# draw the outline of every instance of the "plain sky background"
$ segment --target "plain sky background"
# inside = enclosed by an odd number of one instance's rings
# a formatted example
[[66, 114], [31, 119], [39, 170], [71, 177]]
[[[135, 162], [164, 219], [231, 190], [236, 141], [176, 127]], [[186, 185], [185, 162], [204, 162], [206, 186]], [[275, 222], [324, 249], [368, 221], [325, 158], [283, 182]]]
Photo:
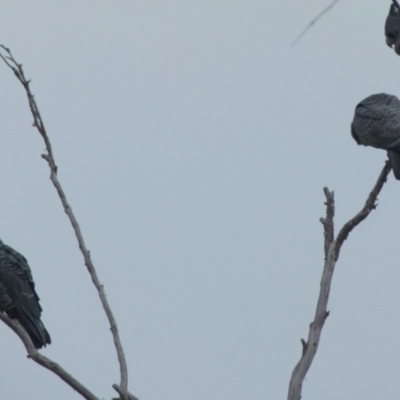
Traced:
[[[118, 322], [129, 365], [131, 391], [142, 400], [266, 400], [285, 399], [290, 375], [301, 354], [300, 338], [306, 338], [315, 309], [323, 263], [323, 233], [319, 218], [325, 215], [323, 186], [335, 191], [337, 230], [362, 207], [386, 160], [386, 152], [356, 145], [349, 132], [355, 105], [369, 94], [381, 92], [400, 95], [400, 58], [386, 46], [383, 32], [390, 1], [341, 1], [292, 49], [290, 43], [330, 1], [320, 0], [206, 1], [3, 1], [0, 17], [1, 40], [24, 67], [51, 138], [61, 180], [79, 222]], [[0, 63], [0, 238], [28, 257], [43, 307], [43, 320], [54, 342], [42, 352], [63, 366], [98, 396], [107, 400], [116, 395], [110, 385], [120, 379], [110, 330], [59, 200], [49, 180], [42, 139], [34, 129], [25, 94], [11, 71]], [[391, 175], [380, 196], [378, 209], [345, 241], [334, 276], [327, 320], [316, 357], [304, 383], [303, 400], [372, 399], [400, 399], [400, 183]], [[23, 345], [9, 328], [0, 324], [0, 386], [2, 399], [65, 400], [81, 398], [56, 376], [27, 359]]]

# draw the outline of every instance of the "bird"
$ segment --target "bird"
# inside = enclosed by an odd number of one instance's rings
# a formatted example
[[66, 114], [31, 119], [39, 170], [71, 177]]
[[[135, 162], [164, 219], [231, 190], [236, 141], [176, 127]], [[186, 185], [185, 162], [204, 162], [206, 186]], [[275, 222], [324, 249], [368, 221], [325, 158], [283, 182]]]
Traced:
[[400, 56], [400, 12], [397, 7], [393, 4], [391, 4], [388, 16], [387, 16], [385, 24], [385, 29], [386, 43], [389, 47], [394, 48], [395, 52]]
[[388, 151], [388, 156], [391, 162], [395, 178], [400, 181], [400, 101], [396, 96], [384, 93], [378, 93], [370, 96], [361, 101], [356, 107], [351, 129], [352, 136], [358, 145], [370, 146]]
[[10, 317], [19, 321], [29, 335], [35, 347], [39, 349], [51, 343], [51, 338], [40, 318], [42, 309], [39, 303], [39, 298], [35, 290], [35, 286], [30, 268], [25, 257], [9, 246], [5, 244], [0, 240], [0, 311], [4, 312]]

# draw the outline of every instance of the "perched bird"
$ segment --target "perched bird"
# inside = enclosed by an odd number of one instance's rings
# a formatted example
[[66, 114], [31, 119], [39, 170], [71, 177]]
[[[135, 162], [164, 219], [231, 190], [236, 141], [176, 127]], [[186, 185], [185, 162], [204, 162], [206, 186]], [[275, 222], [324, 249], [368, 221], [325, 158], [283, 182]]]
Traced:
[[351, 127], [351, 134], [355, 141], [360, 145], [370, 146], [388, 151], [388, 156], [391, 161], [394, 174], [396, 179], [400, 180], [400, 100], [395, 96], [381, 93], [369, 96], [362, 101], [356, 106], [354, 118]]
[[388, 46], [392, 48], [394, 45], [394, 49], [397, 54], [400, 55], [400, 12], [394, 4], [391, 4], [389, 12], [385, 24], [385, 30], [386, 42]]
[[51, 343], [51, 339], [40, 318], [42, 309], [39, 303], [39, 298], [36, 292], [30, 268], [27, 261], [24, 256], [5, 244], [0, 239], [0, 311], [6, 312], [9, 317], [17, 319], [25, 329], [31, 338], [34, 345], [38, 349]]

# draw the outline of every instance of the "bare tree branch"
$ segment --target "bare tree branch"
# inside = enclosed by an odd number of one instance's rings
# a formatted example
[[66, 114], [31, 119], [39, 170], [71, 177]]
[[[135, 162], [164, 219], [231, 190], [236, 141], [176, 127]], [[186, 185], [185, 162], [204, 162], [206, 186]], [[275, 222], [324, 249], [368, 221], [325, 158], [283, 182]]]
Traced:
[[115, 384], [113, 384], [112, 387], [118, 392], [121, 397], [121, 398], [129, 400], [139, 400], [137, 397], [128, 392], [124, 392], [119, 385]]
[[334, 194], [324, 187], [324, 191], [326, 200], [326, 218], [320, 218], [324, 228], [324, 239], [325, 261], [320, 286], [320, 291], [314, 319], [310, 325], [307, 343], [303, 338], [301, 341], [303, 347], [301, 357], [294, 369], [290, 380], [287, 400], [301, 400], [302, 384], [317, 351], [324, 323], [329, 314], [327, 307], [332, 279], [335, 266], [342, 245], [352, 229], [365, 219], [376, 206], [376, 200], [391, 170], [391, 166], [390, 161], [386, 161], [385, 165], [381, 173], [362, 210], [353, 218], [346, 223], [340, 231], [335, 241], [334, 238]]
[[104, 288], [99, 279], [91, 258], [90, 253], [86, 246], [80, 227], [68, 202], [64, 191], [57, 177], [57, 168], [53, 154], [52, 148], [40, 113], [37, 104], [29, 86], [30, 81], [25, 78], [24, 72], [21, 64], [18, 64], [12, 55], [10, 49], [0, 44], [0, 48], [4, 50], [6, 55], [0, 52], [0, 56], [7, 65], [14, 73], [17, 78], [23, 86], [27, 95], [29, 104], [34, 121], [33, 125], [37, 128], [45, 143], [47, 154], [42, 154], [42, 158], [46, 160], [50, 169], [50, 178], [61, 200], [64, 210], [68, 217], [75, 233], [78, 242], [79, 248], [83, 256], [85, 265], [98, 292], [100, 300], [109, 322], [116, 350], [120, 368], [120, 385], [115, 385], [118, 389], [114, 388], [124, 400], [129, 400], [136, 399], [128, 390], [128, 373], [126, 360], [119, 335], [117, 324], [105, 294]]
[[369, 215], [371, 211], [377, 207], [376, 201], [379, 194], [383, 186], [387, 179], [388, 175], [392, 169], [391, 162], [387, 160], [383, 169], [374, 187], [370, 193], [362, 210], [354, 217], [345, 224], [340, 231], [338, 235], [336, 240], [335, 251], [335, 261], [337, 260], [340, 252], [341, 247], [343, 243], [347, 238], [350, 232]]
[[72, 376], [68, 373], [58, 364], [41, 354], [34, 346], [30, 337], [20, 323], [15, 319], [10, 318], [4, 313], [0, 312], [0, 319], [6, 324], [18, 335], [25, 346], [29, 357], [39, 364], [48, 369], [57, 375], [86, 399], [89, 400], [99, 400], [99, 398], [92, 393]]
[[[333, 0], [331, 4], [318, 14], [306, 27], [297, 37], [292, 43], [289, 47], [293, 47], [307, 32], [317, 21], [335, 5], [339, 0]], [[395, 1], [397, 0], [392, 0]]]
[[326, 210], [326, 218], [321, 218], [320, 220], [324, 227], [324, 247], [325, 259], [327, 258], [330, 244], [334, 241], [334, 213], [335, 209], [334, 204], [334, 193], [329, 191], [327, 188], [324, 188], [324, 192], [327, 200], [325, 204], [327, 209]]

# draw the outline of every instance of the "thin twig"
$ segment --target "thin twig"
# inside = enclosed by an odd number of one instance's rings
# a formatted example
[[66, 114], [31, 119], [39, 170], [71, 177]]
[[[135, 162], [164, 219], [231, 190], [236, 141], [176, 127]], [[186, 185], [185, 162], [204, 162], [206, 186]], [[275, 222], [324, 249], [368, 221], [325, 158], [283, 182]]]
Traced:
[[15, 319], [10, 318], [4, 313], [0, 312], [0, 319], [6, 324], [18, 335], [25, 346], [29, 357], [39, 364], [48, 369], [57, 375], [86, 399], [89, 400], [99, 400], [99, 398], [92, 393], [72, 376], [68, 373], [58, 364], [41, 354], [34, 346], [30, 337], [20, 323]]
[[0, 46], [7, 54], [5, 57], [0, 51], [0, 56], [3, 60], [14, 73], [25, 89], [28, 99], [29, 104], [34, 121], [33, 125], [37, 128], [45, 143], [47, 154], [42, 154], [42, 158], [46, 160], [50, 169], [50, 178], [61, 200], [64, 210], [68, 217], [75, 233], [81, 253], [82, 253], [86, 267], [97, 290], [104, 310], [109, 322], [120, 367], [120, 383], [118, 392], [124, 400], [131, 400], [135, 398], [128, 390], [128, 373], [126, 360], [119, 335], [117, 324], [106, 297], [103, 285], [101, 284], [91, 258], [90, 253], [85, 244], [81, 230], [60, 183], [57, 176], [57, 166], [53, 154], [52, 147], [36, 102], [29, 85], [30, 81], [25, 78], [24, 72], [21, 64], [18, 64], [12, 55], [10, 49], [1, 44]]
[[125, 390], [126, 394], [130, 394], [127, 390], [127, 380], [128, 380], [126, 360], [120, 339], [117, 326], [116, 321], [107, 300], [103, 285], [100, 282], [93, 264], [91, 260], [90, 253], [86, 247], [80, 228], [71, 207], [68, 202], [65, 193], [62, 188], [57, 177], [56, 170], [57, 169], [51, 168], [51, 158], [46, 154], [42, 154], [42, 157], [48, 162], [51, 171], [50, 178], [57, 191], [62, 203], [65, 212], [69, 218], [78, 241], [79, 247], [83, 255], [85, 264], [89, 272], [93, 282], [98, 292], [104, 310], [110, 323], [110, 327], [113, 337], [120, 365], [121, 381], [121, 391]]
[[[293, 47], [306, 33], [317, 21], [335, 5], [339, 0], [333, 0], [331, 4], [318, 14], [306, 27], [297, 37], [292, 43], [289, 47]], [[397, 0], [392, 0], [395, 1]]]
[[369, 215], [371, 211], [377, 207], [376, 201], [379, 194], [384, 184], [387, 180], [388, 175], [392, 169], [391, 162], [387, 160], [375, 185], [368, 197], [364, 206], [360, 212], [343, 226], [338, 235], [336, 241], [335, 252], [334, 256], [336, 261], [338, 258], [342, 244], [347, 238], [350, 232]]
[[332, 279], [336, 262], [342, 245], [352, 229], [365, 219], [376, 206], [376, 200], [383, 186], [392, 167], [389, 160], [387, 161], [380, 175], [363, 208], [356, 216], [346, 223], [340, 231], [335, 241], [334, 238], [334, 194], [324, 187], [324, 191], [326, 200], [326, 218], [320, 218], [324, 228], [324, 239], [325, 261], [320, 286], [320, 290], [314, 319], [309, 328], [308, 340], [301, 339], [302, 345], [302, 354], [300, 359], [294, 369], [290, 380], [287, 400], [301, 400], [302, 385], [305, 377], [317, 352], [324, 323], [329, 314], [327, 309]]

